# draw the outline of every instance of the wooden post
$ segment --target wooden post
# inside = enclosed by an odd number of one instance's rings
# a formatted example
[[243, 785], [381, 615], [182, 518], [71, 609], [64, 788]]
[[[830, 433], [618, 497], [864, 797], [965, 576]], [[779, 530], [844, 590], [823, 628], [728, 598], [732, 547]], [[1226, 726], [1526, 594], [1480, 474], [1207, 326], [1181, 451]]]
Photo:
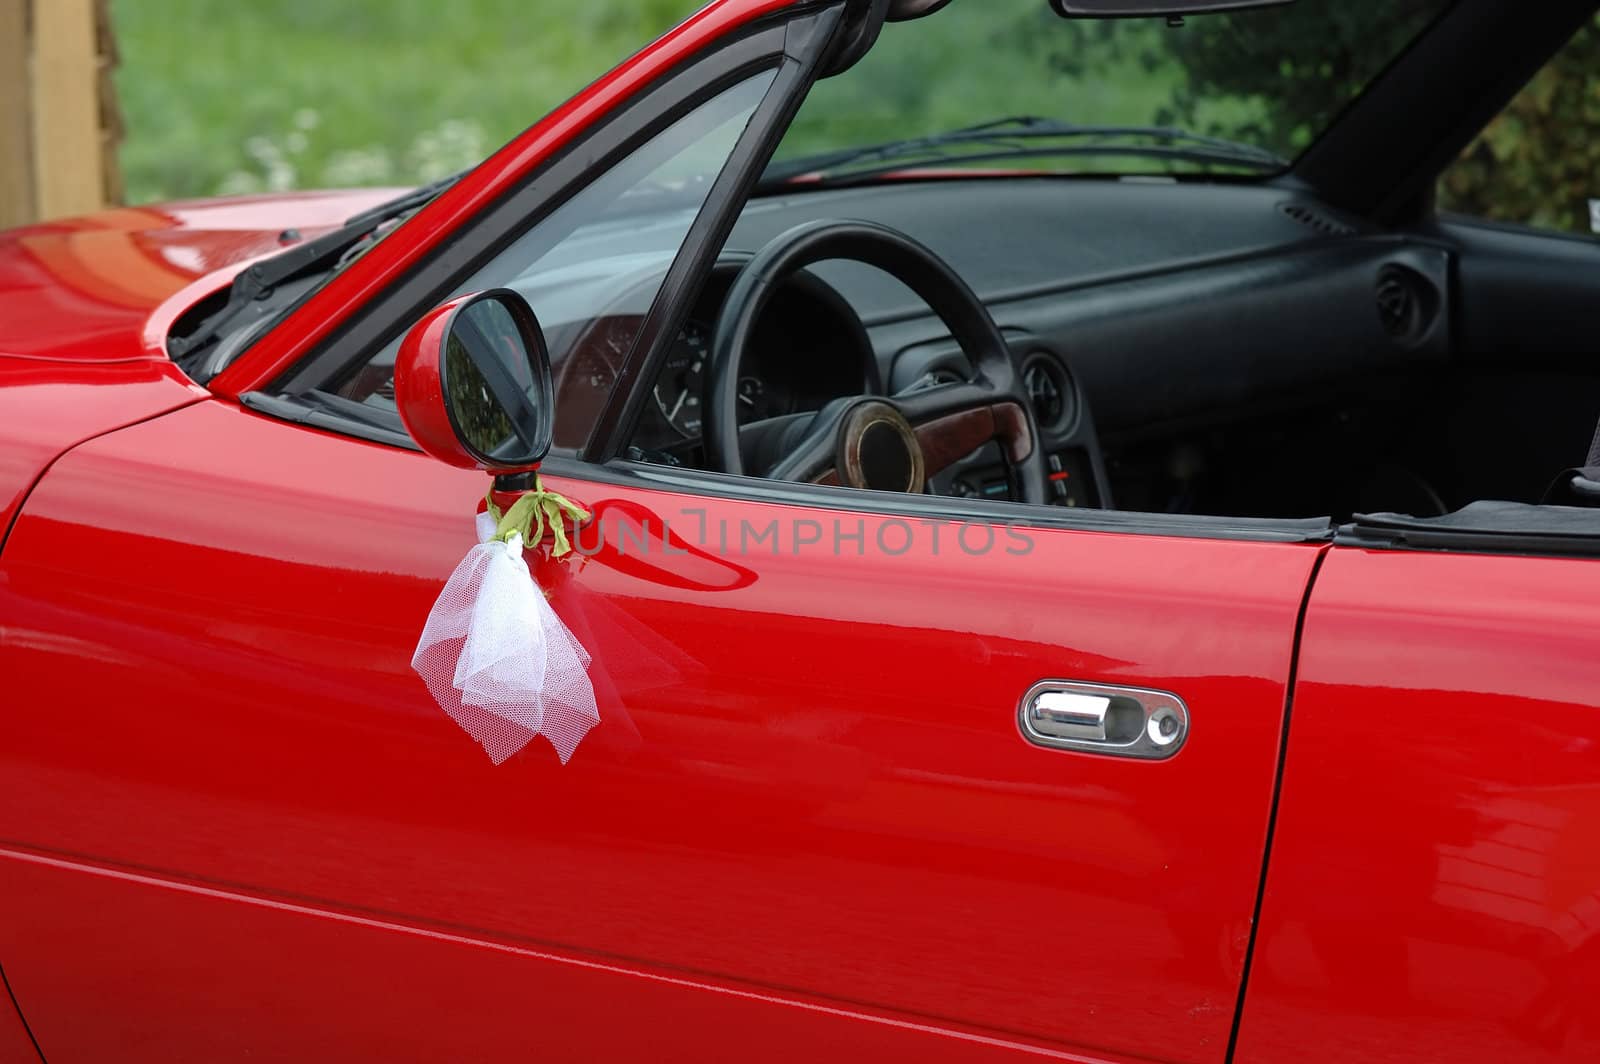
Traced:
[[115, 52], [105, 0], [0, 0], [0, 227], [95, 211], [121, 198], [115, 153], [121, 130], [111, 78]]
[[31, 97], [29, 70], [28, 0], [0, 0], [0, 228], [8, 228], [30, 221], [36, 216], [33, 179]]
[[102, 199], [105, 205], [118, 205], [124, 203], [124, 188], [117, 154], [125, 131], [115, 89], [114, 72], [120, 60], [110, 15], [109, 0], [95, 0], [95, 18], [97, 65], [97, 88], [100, 116], [100, 141], [102, 189]]
[[100, 128], [98, 38], [95, 26], [94, 0], [46, 0], [33, 4], [33, 126], [36, 194], [39, 217], [48, 218], [97, 210], [103, 205], [104, 180]]

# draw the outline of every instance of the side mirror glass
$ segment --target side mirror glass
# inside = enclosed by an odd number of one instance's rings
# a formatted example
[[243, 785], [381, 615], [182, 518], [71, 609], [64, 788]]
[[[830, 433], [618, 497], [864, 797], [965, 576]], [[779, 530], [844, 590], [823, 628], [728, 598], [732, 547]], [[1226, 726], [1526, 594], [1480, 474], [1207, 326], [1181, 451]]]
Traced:
[[509, 289], [496, 289], [457, 298], [433, 310], [414, 326], [402, 341], [395, 368], [395, 396], [400, 415], [409, 433], [426, 453], [456, 466], [481, 469], [498, 474], [534, 469], [550, 449], [553, 426], [553, 391], [548, 351], [536, 317], [523, 296]]

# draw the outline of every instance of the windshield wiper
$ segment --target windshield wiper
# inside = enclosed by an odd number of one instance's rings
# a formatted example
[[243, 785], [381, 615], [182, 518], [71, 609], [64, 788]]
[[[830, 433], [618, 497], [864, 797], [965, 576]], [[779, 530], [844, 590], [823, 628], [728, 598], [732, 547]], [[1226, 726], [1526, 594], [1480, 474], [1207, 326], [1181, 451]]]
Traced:
[[251, 305], [266, 299], [282, 284], [332, 270], [340, 265], [350, 251], [384, 225], [415, 213], [462, 177], [464, 171], [421, 187], [349, 218], [341, 227], [270, 258], [256, 262], [236, 276], [230, 285], [226, 305], [201, 322], [188, 336], [170, 338], [168, 352], [175, 359], [181, 359], [216, 341], [229, 323], [242, 316]]
[[344, 229], [369, 223], [376, 225], [421, 208], [468, 173], [471, 169], [460, 171], [415, 189], [396, 198], [353, 216], [346, 221]]
[[770, 193], [805, 178], [807, 184], [828, 184], [874, 177], [916, 165], [988, 162], [1029, 158], [1120, 155], [1240, 168], [1258, 172], [1277, 172], [1291, 165], [1288, 160], [1258, 147], [1172, 128], [1152, 126], [1080, 125], [1034, 116], [1015, 116], [935, 135], [854, 148], [782, 161], [767, 168], [756, 190]]

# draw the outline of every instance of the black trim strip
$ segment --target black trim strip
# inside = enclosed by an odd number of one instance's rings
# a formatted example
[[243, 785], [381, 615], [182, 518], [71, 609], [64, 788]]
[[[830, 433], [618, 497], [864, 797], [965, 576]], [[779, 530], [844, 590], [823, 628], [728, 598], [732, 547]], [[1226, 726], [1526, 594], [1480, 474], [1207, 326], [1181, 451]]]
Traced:
[[[1600, 528], [1588, 535], [1556, 532], [1477, 530], [1454, 530], [1413, 526], [1383, 526], [1363, 523], [1359, 520], [1339, 527], [1334, 533], [1335, 546], [1382, 551], [1463, 553], [1570, 558], [1600, 558]], [[1595, 524], [1600, 527], [1600, 509], [1595, 514]]]
[[619, 460], [600, 465], [551, 458], [542, 468], [550, 474], [602, 484], [690, 495], [909, 517], [924, 520], [954, 520], [1044, 528], [1192, 538], [1288, 543], [1325, 543], [1331, 539], [1334, 528], [1327, 518], [1285, 520], [1162, 514], [1045, 506], [1010, 501], [897, 493], [780, 481]]
[[272, 418], [421, 453], [421, 449], [402, 427], [391, 428], [381, 425], [377, 412], [358, 403], [330, 393], [315, 391], [301, 396], [276, 396], [261, 392], [244, 393], [239, 397], [243, 406]]

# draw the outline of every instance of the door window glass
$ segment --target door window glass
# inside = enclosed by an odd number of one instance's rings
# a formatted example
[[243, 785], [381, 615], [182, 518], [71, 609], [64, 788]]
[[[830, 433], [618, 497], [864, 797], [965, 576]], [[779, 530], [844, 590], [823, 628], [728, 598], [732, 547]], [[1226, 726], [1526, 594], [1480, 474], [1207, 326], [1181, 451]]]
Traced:
[[[456, 294], [509, 286], [526, 297], [541, 321], [551, 355], [556, 401], [555, 448], [574, 451], [586, 440], [671, 263], [750, 118], [776, 76], [774, 69], [753, 75], [700, 104], [587, 185], [514, 242], [458, 288]], [[396, 338], [338, 385], [339, 396], [393, 412], [393, 372], [400, 339]]]

